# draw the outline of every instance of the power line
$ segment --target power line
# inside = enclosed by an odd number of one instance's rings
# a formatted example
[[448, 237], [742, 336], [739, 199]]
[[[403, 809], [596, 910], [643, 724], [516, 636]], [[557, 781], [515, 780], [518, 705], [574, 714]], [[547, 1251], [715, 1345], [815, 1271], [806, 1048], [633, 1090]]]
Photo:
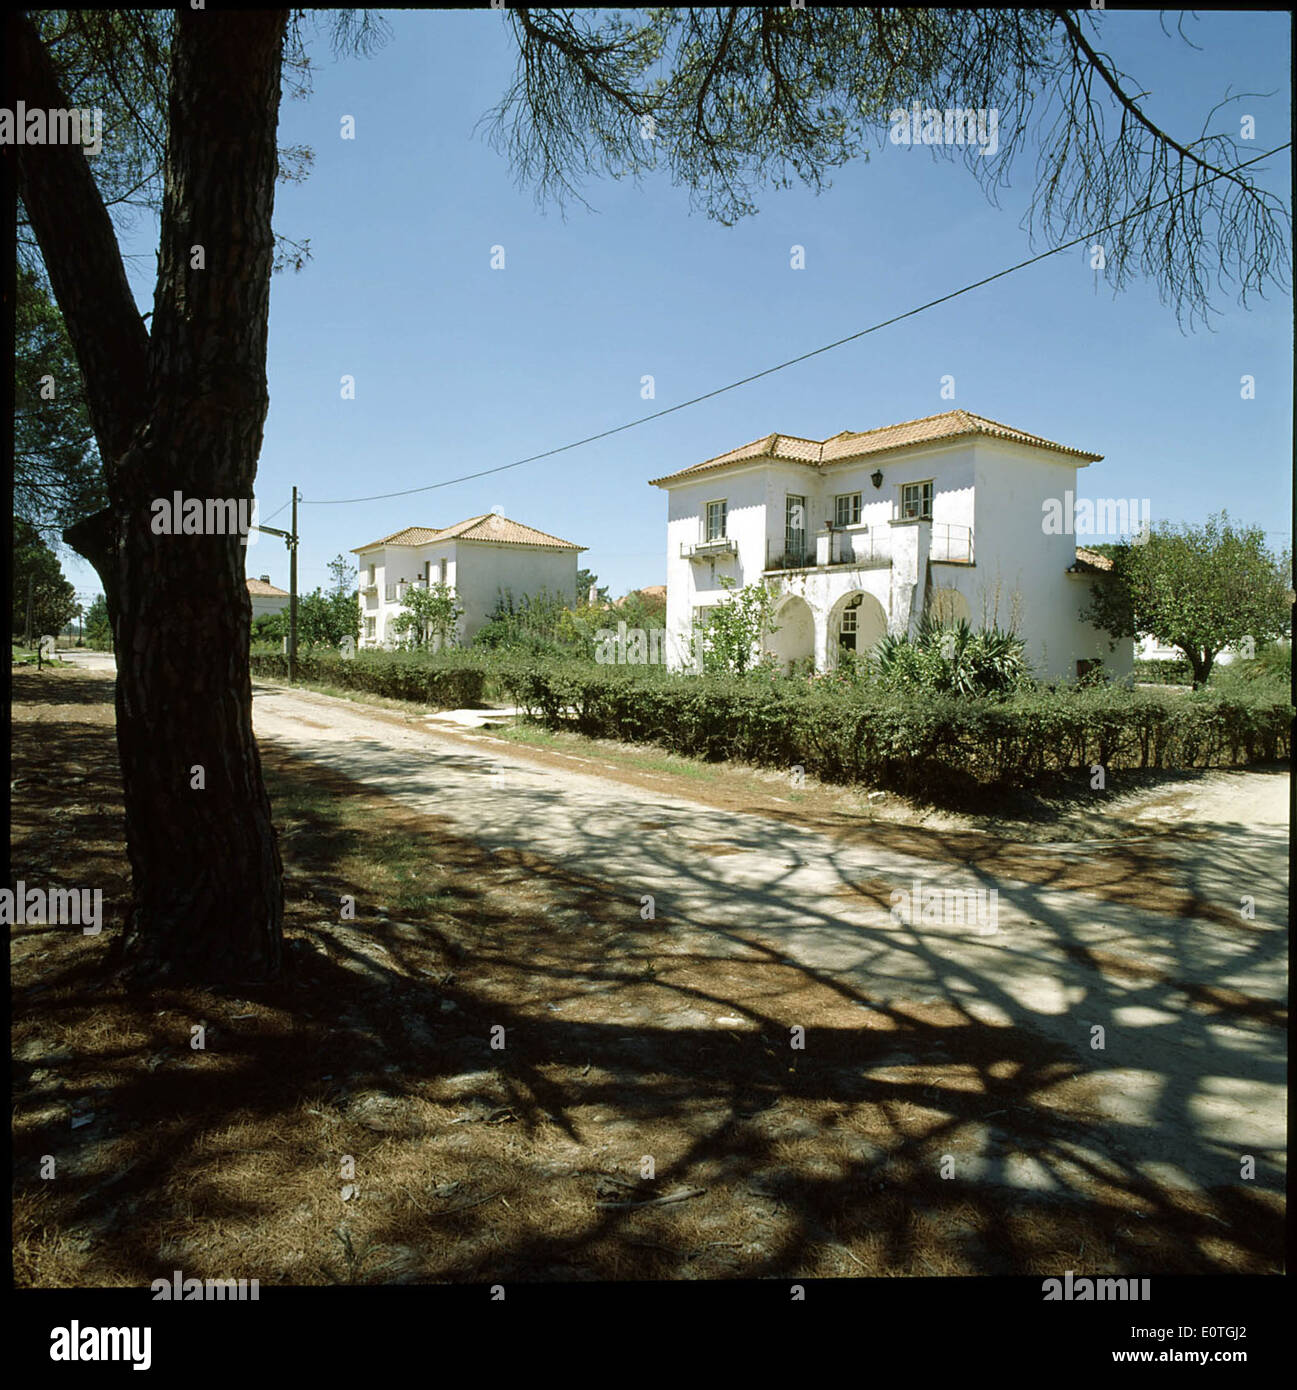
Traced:
[[940, 305], [1092, 239], [1178, 199], [1197, 189], [1268, 158], [1290, 147], [1291, 141], [1281, 145], [1252, 159], [1203, 179], [1181, 192], [1142, 207], [1106, 225], [910, 310], [879, 322], [867, 328], [721, 387], [615, 427], [522, 459], [433, 484], [382, 494], [346, 499], [298, 499], [302, 505], [347, 505], [411, 495], [441, 488], [505, 471], [604, 439], [703, 402], [847, 344]]

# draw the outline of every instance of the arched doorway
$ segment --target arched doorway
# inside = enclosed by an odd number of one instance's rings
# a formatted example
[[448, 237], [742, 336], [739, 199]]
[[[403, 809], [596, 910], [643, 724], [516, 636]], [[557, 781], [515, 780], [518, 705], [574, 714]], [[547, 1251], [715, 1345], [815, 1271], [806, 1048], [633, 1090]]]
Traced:
[[833, 606], [829, 619], [828, 665], [836, 666], [840, 654], [844, 649], [862, 656], [879, 642], [887, 632], [886, 614], [878, 599], [863, 591], [855, 591], [846, 595]]
[[784, 599], [774, 612], [775, 631], [767, 635], [764, 649], [774, 657], [786, 674], [793, 663], [814, 657], [814, 617], [809, 605], [801, 596], [792, 595]]

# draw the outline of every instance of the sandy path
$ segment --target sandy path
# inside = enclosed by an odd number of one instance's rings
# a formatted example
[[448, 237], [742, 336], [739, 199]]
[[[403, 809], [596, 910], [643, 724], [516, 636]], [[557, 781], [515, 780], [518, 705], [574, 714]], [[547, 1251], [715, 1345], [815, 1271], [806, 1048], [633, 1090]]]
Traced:
[[[1203, 780], [1178, 799], [1163, 789], [1148, 800], [1150, 832], [1171, 815], [1183, 832], [1188, 805], [1197, 835], [1168, 837], [1161, 858], [1229, 921], [1170, 915], [1076, 891], [990, 878], [974, 865], [915, 858], [853, 836], [849, 842], [754, 814], [725, 811], [584, 772], [559, 769], [471, 734], [450, 733], [318, 694], [257, 684], [253, 712], [258, 734], [425, 811], [488, 846], [527, 850], [604, 881], [638, 920], [643, 895], [653, 895], [657, 914], [721, 937], [733, 927], [821, 977], [842, 979], [878, 1002], [949, 1000], [976, 1019], [1064, 1041], [1095, 1082], [1096, 1109], [1107, 1117], [1075, 1162], [1092, 1173], [1137, 1170], [1160, 1182], [1203, 1186], [1237, 1182], [1243, 1155], [1255, 1156], [1257, 1185], [1281, 1189], [1285, 1162], [1286, 1036], [1261, 1003], [1286, 998], [1287, 778], [1275, 773], [1228, 774]], [[886, 907], [891, 889], [910, 890], [915, 881], [943, 890], [996, 889], [999, 909], [995, 932], [956, 923], [893, 922]], [[1048, 1189], [1057, 1180], [1024, 1155], [1008, 1180]], [[1202, 1007], [1219, 990], [1248, 997], [1249, 1009]], [[684, 1008], [665, 1025], [696, 1028], [711, 1018]], [[1255, 919], [1233, 921], [1245, 896], [1254, 900]], [[1143, 971], [1094, 967], [1113, 959], [1138, 964]], [[1103, 1050], [1091, 1047], [1096, 1024], [1104, 1030]]]

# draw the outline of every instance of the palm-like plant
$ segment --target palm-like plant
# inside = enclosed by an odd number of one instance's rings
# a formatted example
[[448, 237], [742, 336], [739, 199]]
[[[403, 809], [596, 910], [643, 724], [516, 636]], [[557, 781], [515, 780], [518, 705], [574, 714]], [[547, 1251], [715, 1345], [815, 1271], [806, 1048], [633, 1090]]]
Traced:
[[1005, 693], [1018, 687], [1027, 677], [1023, 640], [994, 626], [975, 633], [966, 620], [944, 625], [930, 614], [925, 614], [913, 639], [906, 635], [887, 635], [872, 651], [880, 682], [885, 688], [969, 695]]

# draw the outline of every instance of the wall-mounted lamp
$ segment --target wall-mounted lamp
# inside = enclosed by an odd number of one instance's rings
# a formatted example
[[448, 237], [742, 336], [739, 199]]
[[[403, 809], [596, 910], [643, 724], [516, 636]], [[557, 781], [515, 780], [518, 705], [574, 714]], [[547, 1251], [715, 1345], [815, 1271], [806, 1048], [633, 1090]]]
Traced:
[[883, 474], [881, 469], [874, 472], [871, 476], [871, 480], [875, 489], [880, 489], [883, 479]]

